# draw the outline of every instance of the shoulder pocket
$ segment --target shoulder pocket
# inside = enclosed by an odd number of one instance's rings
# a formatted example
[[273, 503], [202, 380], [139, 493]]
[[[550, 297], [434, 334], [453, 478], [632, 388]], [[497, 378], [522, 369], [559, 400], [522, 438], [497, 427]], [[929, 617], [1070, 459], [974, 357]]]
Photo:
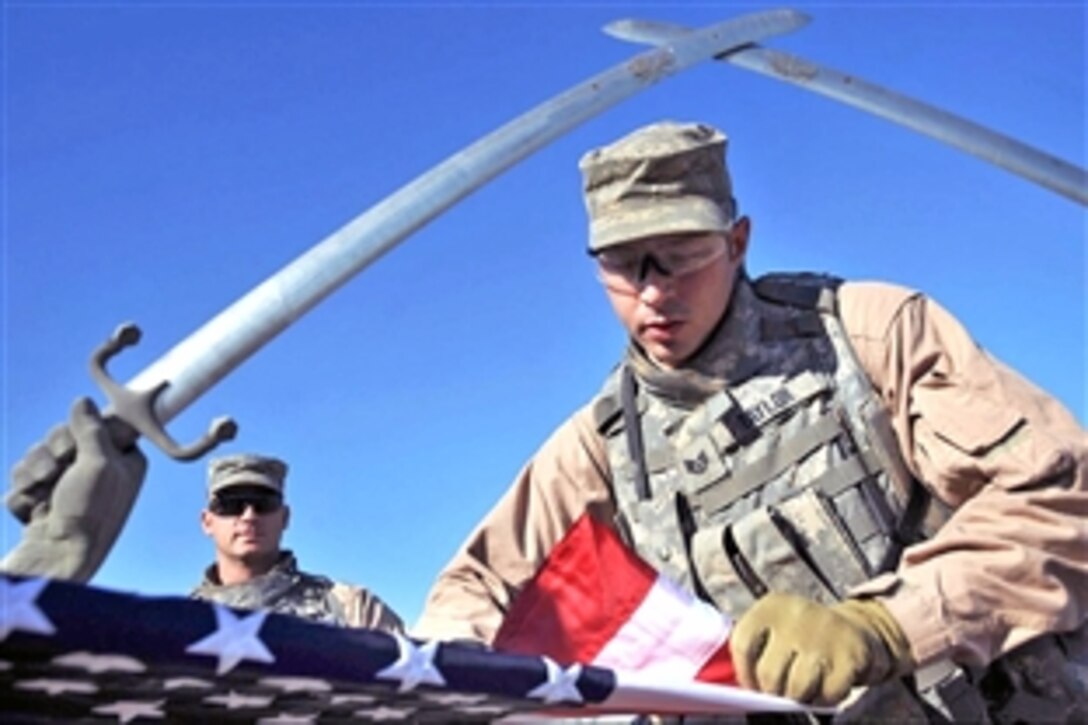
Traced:
[[915, 409], [920, 417], [928, 423], [936, 435], [967, 454], [974, 456], [982, 455], [1008, 438], [1025, 419], [1018, 410], [1000, 404], [992, 398], [964, 383], [958, 384], [950, 380], [947, 385], [930, 385], [920, 386], [913, 391], [916, 403]]

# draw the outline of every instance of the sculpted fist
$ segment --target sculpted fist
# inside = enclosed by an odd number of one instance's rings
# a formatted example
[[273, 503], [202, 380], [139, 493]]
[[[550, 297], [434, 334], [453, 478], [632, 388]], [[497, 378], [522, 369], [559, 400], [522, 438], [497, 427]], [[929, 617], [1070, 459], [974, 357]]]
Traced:
[[0, 568], [9, 573], [86, 581], [96, 572], [110, 550], [130, 512], [146, 473], [146, 457], [134, 446], [124, 451], [118, 449], [93, 402], [82, 397], [73, 404], [68, 425], [55, 428], [44, 441], [32, 447], [12, 471], [12, 484], [6, 498], [7, 505], [15, 517], [27, 524], [21, 542], [0, 563]]
[[838, 704], [854, 686], [877, 684], [912, 669], [908, 641], [897, 623], [880, 601], [851, 599], [829, 606], [793, 595], [770, 593], [759, 600], [739, 619], [730, 638], [730, 644], [740, 683], [745, 687], [791, 698], [802, 702], [826, 705]]

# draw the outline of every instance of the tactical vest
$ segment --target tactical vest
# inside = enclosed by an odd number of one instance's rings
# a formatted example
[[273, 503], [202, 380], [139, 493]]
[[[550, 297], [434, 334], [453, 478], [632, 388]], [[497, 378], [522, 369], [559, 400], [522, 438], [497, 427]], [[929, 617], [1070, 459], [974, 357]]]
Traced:
[[630, 365], [623, 365], [610, 377], [594, 407], [599, 429], [607, 442], [621, 527], [647, 562], [736, 618], [767, 590], [793, 592], [827, 604], [896, 563], [900, 549], [914, 539], [926, 498], [903, 464], [884, 408], [855, 358], [834, 310], [834, 282], [825, 278], [776, 276], [737, 285], [730, 313], [732, 325], [718, 333], [715, 345], [744, 352], [728, 372], [735, 381], [700, 401], [672, 400], [639, 387]]
[[265, 609], [324, 623], [344, 626], [347, 622], [342, 606], [332, 593], [334, 582], [326, 577], [309, 574], [298, 570], [294, 556], [289, 552], [282, 552], [280, 559], [270, 571], [242, 584], [227, 585], [218, 584], [213, 576], [215, 564], [210, 567], [204, 581], [191, 593], [194, 598], [218, 602], [231, 607], [250, 610]]
[[[619, 529], [643, 558], [666, 575], [736, 619], [766, 591], [788, 592], [829, 604], [843, 598], [849, 589], [895, 567], [903, 548], [940, 527], [948, 512], [913, 479], [903, 461], [886, 411], [850, 346], [836, 309], [837, 280], [817, 275], [771, 275], [753, 282], [740, 277], [726, 319], [711, 338], [709, 355], [729, 358], [712, 375], [723, 382], [701, 396], [682, 395], [635, 376], [630, 359], [613, 372], [594, 403], [595, 424], [607, 443]], [[947, 662], [920, 671], [915, 689], [897, 681], [866, 690], [842, 719], [948, 720], [982, 722], [990, 718], [984, 701], [963, 670]], [[990, 696], [1008, 699], [1008, 690]]]

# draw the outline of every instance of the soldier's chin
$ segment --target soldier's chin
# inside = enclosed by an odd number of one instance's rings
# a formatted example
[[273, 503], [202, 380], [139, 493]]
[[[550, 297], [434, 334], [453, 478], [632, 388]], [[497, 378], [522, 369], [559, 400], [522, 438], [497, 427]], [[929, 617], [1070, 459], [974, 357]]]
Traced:
[[678, 346], [652, 343], [645, 343], [642, 348], [658, 366], [665, 369], [671, 369], [680, 365], [683, 361]]

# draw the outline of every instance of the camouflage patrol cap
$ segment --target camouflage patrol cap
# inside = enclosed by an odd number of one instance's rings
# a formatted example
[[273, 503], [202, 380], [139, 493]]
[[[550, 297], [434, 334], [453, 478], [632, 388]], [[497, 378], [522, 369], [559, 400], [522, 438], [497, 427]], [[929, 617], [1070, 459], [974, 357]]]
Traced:
[[725, 162], [727, 139], [721, 132], [707, 125], [666, 121], [644, 127], [607, 146], [588, 152], [580, 161], [586, 206], [589, 219], [589, 245], [591, 251], [646, 237], [668, 234], [728, 231], [735, 213], [731, 182]]
[[211, 496], [226, 488], [243, 485], [265, 487], [282, 495], [284, 490], [287, 464], [281, 460], [273, 457], [254, 454], [236, 454], [210, 460], [208, 472], [208, 494]]

